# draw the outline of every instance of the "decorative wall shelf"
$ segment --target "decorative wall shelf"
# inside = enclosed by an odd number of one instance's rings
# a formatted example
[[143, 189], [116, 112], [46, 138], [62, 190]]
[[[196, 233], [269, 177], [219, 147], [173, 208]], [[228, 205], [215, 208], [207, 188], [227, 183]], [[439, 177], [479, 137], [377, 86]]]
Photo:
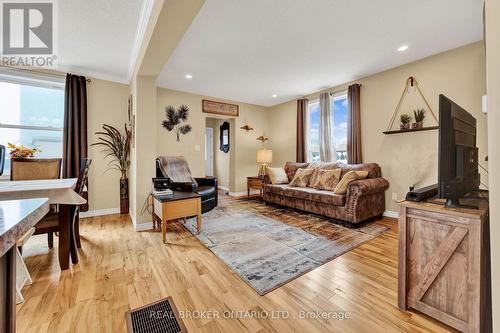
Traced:
[[425, 127], [416, 129], [404, 130], [399, 130], [385, 131], [382, 133], [388, 135], [395, 134], [407, 133], [423, 131], [435, 130], [439, 129], [439, 126], [431, 126], [429, 127]]
[[[383, 133], [387, 135], [394, 134], [406, 133], [417, 132], [422, 131], [435, 130], [439, 128], [439, 122], [430, 105], [420, 89], [417, 81], [414, 76], [410, 76], [405, 82], [405, 86], [402, 93], [398, 103], [391, 118], [387, 128]], [[396, 129], [398, 130], [392, 130], [394, 124], [399, 111], [404, 99], [409, 92], [412, 87], [420, 96], [423, 100], [429, 111], [432, 117], [437, 124], [437, 126], [429, 126], [421, 128], [412, 129], [404, 130]]]

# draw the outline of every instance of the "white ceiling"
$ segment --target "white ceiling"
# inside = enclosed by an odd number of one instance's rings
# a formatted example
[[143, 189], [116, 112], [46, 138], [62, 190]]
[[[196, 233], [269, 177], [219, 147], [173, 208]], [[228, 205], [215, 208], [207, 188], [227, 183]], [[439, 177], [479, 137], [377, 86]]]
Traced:
[[58, 48], [57, 53], [59, 70], [85, 74], [93, 77], [128, 83], [130, 76], [130, 71], [135, 62], [139, 31], [141, 12], [144, 16], [144, 5], [148, 0], [58, 0], [57, 4], [58, 8]]
[[[157, 83], [162, 87], [266, 106], [270, 106], [329, 87], [350, 81], [482, 39], [482, 0], [259, 0], [246, 1], [218, 0], [206, 0], [205, 4], [158, 78]], [[409, 49], [402, 53], [396, 51], [403, 44], [409, 45]], [[184, 79], [187, 72], [194, 77], [190, 80]]]

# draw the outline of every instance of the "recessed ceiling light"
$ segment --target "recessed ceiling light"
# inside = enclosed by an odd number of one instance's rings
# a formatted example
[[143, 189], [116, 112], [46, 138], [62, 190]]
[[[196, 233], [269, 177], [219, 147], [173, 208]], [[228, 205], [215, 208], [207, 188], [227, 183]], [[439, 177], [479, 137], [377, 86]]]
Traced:
[[408, 49], [408, 45], [403, 45], [399, 47], [398, 50], [399, 52], [403, 52], [407, 50]]
[[277, 94], [273, 94], [272, 97], [275, 98], [277, 97]]
[[192, 79], [192, 75], [190, 74], [186, 74], [185, 77], [187, 79]]

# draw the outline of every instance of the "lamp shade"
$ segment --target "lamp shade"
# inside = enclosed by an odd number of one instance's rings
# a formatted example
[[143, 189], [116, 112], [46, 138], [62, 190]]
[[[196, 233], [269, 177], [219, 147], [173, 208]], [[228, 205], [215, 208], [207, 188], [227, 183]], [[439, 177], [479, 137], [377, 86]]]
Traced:
[[268, 149], [261, 149], [257, 151], [257, 161], [258, 163], [267, 164], [272, 163], [272, 150]]

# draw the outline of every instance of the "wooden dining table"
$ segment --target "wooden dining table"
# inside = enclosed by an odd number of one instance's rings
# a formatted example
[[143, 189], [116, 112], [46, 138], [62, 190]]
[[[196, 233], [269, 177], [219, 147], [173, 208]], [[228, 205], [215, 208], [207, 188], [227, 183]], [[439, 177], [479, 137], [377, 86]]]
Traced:
[[86, 204], [86, 200], [74, 191], [77, 182], [77, 178], [70, 178], [68, 179], [34, 180], [24, 181], [0, 181], [0, 201], [7, 200], [25, 199], [34, 198], [48, 198], [50, 204], [57, 204], [59, 208], [59, 234], [58, 251], [59, 263], [61, 270], [69, 269], [70, 265], [70, 257], [73, 264], [78, 263], [78, 256], [74, 226], [72, 222], [72, 206]]

